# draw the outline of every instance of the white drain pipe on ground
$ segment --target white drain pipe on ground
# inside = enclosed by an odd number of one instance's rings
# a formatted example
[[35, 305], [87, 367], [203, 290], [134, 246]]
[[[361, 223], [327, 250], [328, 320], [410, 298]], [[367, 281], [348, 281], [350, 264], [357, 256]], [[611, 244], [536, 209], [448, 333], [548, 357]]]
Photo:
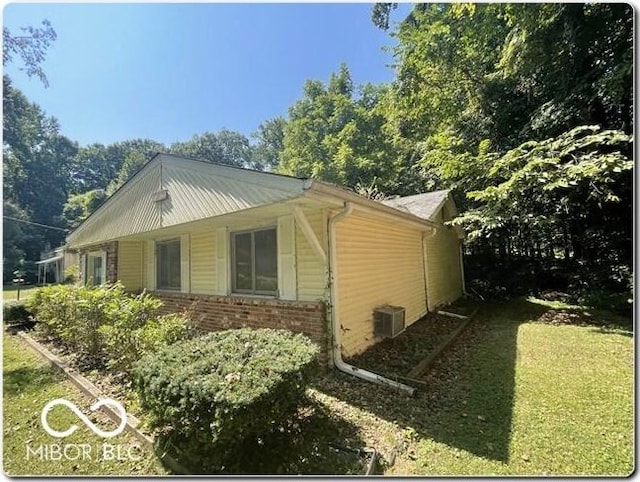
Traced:
[[330, 301], [331, 306], [330, 313], [330, 318], [333, 335], [333, 360], [335, 367], [339, 370], [370, 382], [389, 386], [406, 392], [410, 395], [414, 395], [416, 389], [412, 387], [384, 377], [374, 373], [354, 366], [343, 361], [342, 357], [340, 339], [340, 323], [338, 313], [337, 283], [336, 268], [337, 255], [335, 243], [336, 235], [336, 224], [351, 214], [353, 210], [353, 204], [350, 202], [345, 202], [344, 209], [329, 220], [329, 248], [330, 252], [329, 261]]

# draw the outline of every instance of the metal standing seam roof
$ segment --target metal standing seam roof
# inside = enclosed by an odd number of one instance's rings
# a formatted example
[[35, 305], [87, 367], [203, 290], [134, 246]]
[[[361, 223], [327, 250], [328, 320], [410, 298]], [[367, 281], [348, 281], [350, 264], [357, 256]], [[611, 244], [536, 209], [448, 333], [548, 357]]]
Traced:
[[386, 212], [415, 223], [433, 224], [432, 218], [447, 199], [448, 191], [441, 191], [387, 200], [382, 203], [365, 198], [343, 187], [306, 179], [239, 168], [165, 154], [157, 154], [76, 229], [67, 236], [67, 243], [71, 248], [99, 244], [122, 237], [154, 231], [159, 229], [282, 202], [304, 196], [306, 191], [312, 190], [339, 199], [353, 201], [382, 212]]
[[73, 247], [97, 244], [125, 236], [152, 231], [162, 228], [279, 202], [301, 196], [304, 192], [307, 180], [231, 167], [159, 153], [115, 193], [73, 232], [67, 238], [68, 244]]
[[425, 220], [434, 221], [439, 211], [447, 200], [450, 190], [441, 190], [426, 193], [390, 199], [382, 201], [383, 204], [414, 215]]

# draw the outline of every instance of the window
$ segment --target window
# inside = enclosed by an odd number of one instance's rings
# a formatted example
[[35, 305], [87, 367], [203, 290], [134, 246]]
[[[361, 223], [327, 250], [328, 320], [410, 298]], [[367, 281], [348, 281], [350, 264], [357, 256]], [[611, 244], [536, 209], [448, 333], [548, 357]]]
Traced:
[[86, 264], [86, 268], [85, 285], [100, 285], [105, 283], [106, 253], [102, 251], [87, 253]]
[[172, 239], [170, 240], [160, 241], [156, 242], [157, 262], [157, 289], [181, 290], [181, 262], [180, 239]]
[[277, 271], [277, 233], [276, 228], [268, 228], [259, 230], [235, 233], [231, 235], [232, 247], [232, 291], [239, 293], [276, 295], [278, 286]]

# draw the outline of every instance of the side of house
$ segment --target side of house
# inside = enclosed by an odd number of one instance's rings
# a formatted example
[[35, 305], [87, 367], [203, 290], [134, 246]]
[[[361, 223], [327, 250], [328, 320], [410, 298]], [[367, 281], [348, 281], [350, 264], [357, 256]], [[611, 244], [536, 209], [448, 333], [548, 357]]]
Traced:
[[[330, 360], [333, 343], [339, 345], [344, 356], [353, 355], [382, 339], [373, 332], [373, 311], [384, 304], [404, 307], [406, 324], [413, 323], [442, 303], [451, 302], [462, 293], [458, 235], [438, 221], [356, 196], [341, 187], [161, 155], [151, 161], [67, 238], [70, 244], [79, 250], [83, 283], [120, 282], [131, 292], [149, 291], [163, 300], [166, 312], [189, 311], [202, 329], [218, 330], [244, 326], [282, 328], [306, 334], [323, 348], [322, 358]], [[430, 198], [429, 216], [448, 216], [445, 207], [450, 200], [447, 193]], [[340, 323], [339, 340], [332, 339], [331, 323]], [[345, 205], [353, 208], [344, 216]]]

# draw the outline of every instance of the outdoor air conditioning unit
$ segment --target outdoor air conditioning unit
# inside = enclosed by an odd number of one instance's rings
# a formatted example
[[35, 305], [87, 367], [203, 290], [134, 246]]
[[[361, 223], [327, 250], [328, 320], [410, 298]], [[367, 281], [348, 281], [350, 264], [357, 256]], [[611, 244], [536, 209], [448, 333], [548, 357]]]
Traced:
[[373, 314], [374, 330], [374, 335], [393, 338], [405, 330], [405, 308], [396, 306], [384, 306], [375, 309]]

